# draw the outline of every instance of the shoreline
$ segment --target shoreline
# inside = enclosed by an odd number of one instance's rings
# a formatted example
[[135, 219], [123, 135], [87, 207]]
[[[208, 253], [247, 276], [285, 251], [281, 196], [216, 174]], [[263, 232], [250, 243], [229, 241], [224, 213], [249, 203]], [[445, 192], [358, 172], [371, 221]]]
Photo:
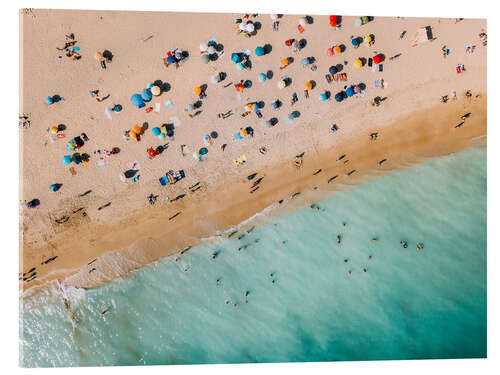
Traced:
[[[357, 184], [368, 183], [372, 179], [430, 158], [461, 151], [471, 145], [473, 139], [486, 136], [486, 113], [485, 109], [486, 97], [481, 94], [480, 98], [460, 100], [454, 103], [439, 105], [424, 114], [405, 115], [400, 122], [384, 128], [379, 141], [369, 141], [367, 136], [344, 140], [343, 144], [311, 155], [305, 154], [302, 166], [298, 170], [291, 160], [263, 171], [255, 177], [265, 176], [262, 184], [267, 190], [253, 196], [248, 194], [249, 182], [242, 181], [241, 177], [234, 178], [230, 189], [226, 187], [205, 192], [202, 197], [190, 196], [191, 204], [180, 201], [175, 209], [163, 210], [174, 203], [165, 203], [144, 209], [117, 225], [103, 228], [98, 222], [90, 231], [99, 230], [94, 239], [81, 238], [77, 246], [66, 247], [67, 255], [85, 254], [84, 259], [75, 262], [75, 256], [67, 257], [55, 267], [48, 265], [46, 274], [29, 285], [25, 290], [56, 280], [66, 286], [92, 288], [125, 276], [131, 271], [168, 256], [181, 253], [186, 247], [195, 245], [211, 237], [225, 234], [271, 206], [276, 206], [264, 220], [281, 216]], [[179, 222], [160, 236], [153, 234], [168, 223], [168, 217], [177, 209], [196, 215], [194, 208], [209, 215], [199, 215], [200, 224], [196, 230], [182, 232], [181, 228], [194, 219], [179, 216]], [[93, 243], [99, 243], [99, 235], [113, 238], [102, 238], [102, 242], [110, 244], [121, 239], [122, 234], [129, 231], [133, 226], [140, 233], [149, 232], [150, 236], [141, 236], [125, 246], [112, 248], [106, 251], [88, 251]], [[475, 115], [468, 120], [468, 127], [456, 129], [449, 125], [451, 119], [464, 110], [471, 111]], [[49, 246], [36, 249], [38, 253], [45, 253], [53, 249], [63, 250], [67, 239], [75, 235], [72, 231], [63, 233], [63, 238], [51, 242]], [[215, 197], [229, 190], [235, 195], [240, 194], [246, 198], [229, 205], [222, 209], [217, 208], [223, 203]], [[334, 160], [342, 153], [355, 156], [350, 165], [340, 165]], [[374, 162], [384, 155], [389, 156], [383, 168], [374, 167]], [[87, 262], [96, 258], [91, 267], [98, 270], [89, 276]], [[401, 140], [399, 136], [403, 127], [407, 128], [406, 134], [411, 140]], [[374, 146], [373, 152], [355, 151], [367, 146]], [[206, 209], [207, 203], [199, 209], [204, 200], [211, 202], [212, 209]], [[289, 196], [298, 190], [302, 194], [293, 200]], [[357, 173], [347, 178], [346, 171], [356, 169]], [[486, 138], [479, 138], [475, 144], [485, 145]], [[329, 184], [328, 179], [336, 173], [340, 176]], [[279, 199], [284, 199], [283, 206], [277, 203]], [[181, 232], [181, 236], [175, 237], [175, 232]], [[319, 169], [323, 169], [320, 173], [312, 176]], [[253, 203], [249, 202], [250, 197], [255, 198]], [[168, 242], [163, 238], [170, 236]], [[412, 132], [407, 131], [413, 125]]]

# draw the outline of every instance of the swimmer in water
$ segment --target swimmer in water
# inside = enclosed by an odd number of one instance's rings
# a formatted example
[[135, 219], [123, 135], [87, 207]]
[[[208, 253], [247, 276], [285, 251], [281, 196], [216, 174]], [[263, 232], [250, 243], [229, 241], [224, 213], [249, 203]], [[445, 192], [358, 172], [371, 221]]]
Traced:
[[373, 242], [378, 242], [378, 239], [375, 237], [370, 240]]
[[220, 278], [216, 280], [216, 286], [219, 286], [220, 285], [220, 281], [221, 279]]
[[418, 249], [416, 250], [420, 250], [418, 251], [422, 250], [424, 246], [423, 243], [418, 243], [416, 248]]
[[407, 242], [402, 240], [401, 239], [400, 244], [404, 247], [402, 248], [407, 248], [408, 246]]
[[344, 263], [347, 263], [348, 261], [348, 259], [344, 259]]
[[337, 235], [337, 243], [340, 244], [341, 242], [341, 236], [339, 235]]

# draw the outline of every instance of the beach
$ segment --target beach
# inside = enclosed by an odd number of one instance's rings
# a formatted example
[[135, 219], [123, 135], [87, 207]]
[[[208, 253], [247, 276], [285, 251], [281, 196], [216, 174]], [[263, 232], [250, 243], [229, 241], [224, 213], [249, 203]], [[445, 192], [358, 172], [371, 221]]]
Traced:
[[[205, 238], [231, 235], [246, 220], [264, 211], [278, 217], [349, 187], [431, 157], [454, 153], [475, 145], [486, 146], [486, 50], [477, 35], [486, 28], [486, 20], [391, 18], [377, 17], [361, 27], [354, 27], [354, 17], [344, 16], [339, 31], [329, 25], [328, 16], [312, 16], [313, 22], [305, 25], [303, 34], [296, 31], [301, 15], [284, 15], [276, 32], [268, 14], [253, 19], [262, 25], [249, 39], [236, 33], [234, 20], [243, 15], [39, 10], [21, 13], [21, 113], [29, 114], [30, 128], [21, 128], [21, 199], [39, 198], [41, 205], [35, 209], [21, 209], [20, 274], [36, 268], [36, 279], [19, 282], [22, 290], [56, 280], [67, 286], [90, 288], [124, 276], [132, 270], [169, 255], [185, 252]], [[61, 162], [67, 141], [83, 132], [90, 138], [81, 149], [91, 155], [88, 167], [77, 165], [73, 176]], [[130, 97], [158, 79], [168, 83], [170, 88], [145, 106], [160, 103], [160, 111], [146, 112], [131, 105]], [[168, 149], [149, 160], [146, 150], [164, 143], [152, 135], [150, 128], [173, 121], [175, 136], [168, 140]], [[65, 43], [64, 34], [74, 33], [80, 49], [81, 60], [57, 59], [60, 53], [55, 47]], [[332, 98], [323, 102], [317, 97], [327, 89], [333, 95], [347, 86], [365, 84], [365, 96], [356, 95], [338, 103]], [[353, 68], [353, 61], [360, 57], [373, 57], [373, 50], [385, 55], [384, 72]], [[205, 65], [201, 60], [199, 45], [214, 38], [223, 45], [224, 54]], [[251, 51], [252, 70], [236, 71], [231, 54], [247, 48]], [[162, 63], [167, 51], [177, 48], [189, 51], [189, 58], [177, 68]], [[198, 100], [193, 87], [207, 85], [201, 113], [191, 118], [184, 107]], [[140, 179], [134, 184], [121, 182], [120, 175], [134, 160], [140, 163]], [[147, 122], [149, 126], [139, 142], [124, 140], [123, 131]], [[161, 186], [157, 179], [170, 170], [183, 170], [186, 177], [172, 185]], [[326, 83], [324, 76], [337, 63], [342, 65], [348, 81]], [[412, 47], [415, 31], [430, 25], [435, 39]], [[51, 142], [44, 135], [46, 128], [64, 123], [66, 138]], [[253, 113], [241, 118], [246, 103], [263, 100], [262, 119]], [[350, 36], [375, 35], [374, 45], [352, 48]], [[110, 50], [115, 55], [104, 70], [94, 58], [95, 51]], [[192, 151], [205, 147], [209, 150], [202, 162], [179, 151], [184, 144]], [[105, 159], [105, 165], [98, 168], [99, 156], [92, 151], [118, 147], [120, 152]], [[307, 45], [296, 54], [283, 42], [291, 38], [306, 39]], [[347, 49], [339, 55], [328, 56], [324, 53], [331, 42], [343, 43]], [[233, 134], [250, 125], [255, 134], [235, 141]], [[253, 85], [237, 95], [233, 83], [250, 79]], [[252, 53], [257, 46], [271, 44], [272, 51], [260, 57]], [[99, 103], [88, 92], [96, 89], [111, 96]], [[301, 66], [301, 59], [314, 55], [316, 70]], [[103, 110], [119, 103], [124, 109], [107, 118]], [[293, 82], [281, 91], [276, 85], [285, 74]], [[65, 100], [46, 106], [45, 97], [57, 94]], [[258, 80], [259, 73], [271, 70], [274, 76], [263, 83]], [[219, 72], [227, 73], [223, 82], [212, 83], [210, 77]], [[203, 137], [215, 131], [218, 135], [213, 144], [204, 144]], [[315, 87], [304, 98], [304, 82], [315, 80]], [[280, 71], [280, 59], [293, 56], [294, 62]], [[278, 124], [267, 129], [263, 123], [273, 116], [279, 119]], [[277, 112], [270, 108], [272, 101], [279, 98], [284, 104]], [[216, 115], [231, 109], [235, 114], [223, 120]], [[288, 124], [286, 116], [294, 110], [301, 114]], [[372, 107], [370, 100], [378, 96], [387, 99]], [[159, 195], [155, 204], [148, 204], [147, 195]], [[49, 191], [50, 184], [63, 184], [58, 192]], [[374, 88], [374, 81], [384, 79], [384, 88]], [[245, 155], [245, 164], [235, 165], [233, 160]], [[476, 46], [472, 54], [463, 49], [468, 43]], [[466, 70], [457, 75], [456, 64], [463, 64]], [[290, 98], [295, 91], [299, 100], [291, 106]], [[443, 58], [442, 46], [451, 51]], [[332, 124], [339, 126], [336, 132], [329, 130]], [[164, 107], [169, 99], [174, 106]], [[439, 100], [447, 94], [446, 104]], [[203, 31], [194, 26], [204, 24]], [[246, 177], [257, 173], [252, 181]]]

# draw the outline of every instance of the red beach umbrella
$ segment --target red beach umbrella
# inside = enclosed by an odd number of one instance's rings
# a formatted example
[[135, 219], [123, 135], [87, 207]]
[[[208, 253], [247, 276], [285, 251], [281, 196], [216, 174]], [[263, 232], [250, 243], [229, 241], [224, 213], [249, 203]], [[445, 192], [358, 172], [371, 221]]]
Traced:
[[382, 62], [382, 56], [379, 54], [375, 55], [373, 58], [373, 62], [376, 64], [378, 64]]
[[333, 27], [337, 26], [338, 24], [338, 20], [336, 15], [330, 15], [329, 17], [330, 21], [330, 25]]

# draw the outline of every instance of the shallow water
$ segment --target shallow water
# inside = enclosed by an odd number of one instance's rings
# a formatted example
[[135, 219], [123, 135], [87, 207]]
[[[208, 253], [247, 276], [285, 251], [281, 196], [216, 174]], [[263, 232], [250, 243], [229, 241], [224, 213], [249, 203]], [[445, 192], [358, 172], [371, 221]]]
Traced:
[[[219, 239], [194, 247], [176, 261], [177, 256], [169, 257], [132, 273], [130, 277], [88, 291], [69, 289], [64, 291], [78, 323], [72, 322], [71, 312], [64, 308], [61, 294], [46, 293], [23, 299], [24, 314], [20, 317], [21, 365], [26, 367], [303, 361], [486, 357], [486, 148], [475, 148], [419, 164], [337, 194], [319, 203], [320, 210], [303, 209], [256, 228], [243, 238]], [[418, 242], [425, 244], [422, 251], [415, 250]], [[400, 246], [400, 240], [408, 241], [408, 249]], [[214, 251], [220, 252], [214, 261], [210, 256]], [[341, 234], [341, 243], [337, 244], [336, 235]]]

